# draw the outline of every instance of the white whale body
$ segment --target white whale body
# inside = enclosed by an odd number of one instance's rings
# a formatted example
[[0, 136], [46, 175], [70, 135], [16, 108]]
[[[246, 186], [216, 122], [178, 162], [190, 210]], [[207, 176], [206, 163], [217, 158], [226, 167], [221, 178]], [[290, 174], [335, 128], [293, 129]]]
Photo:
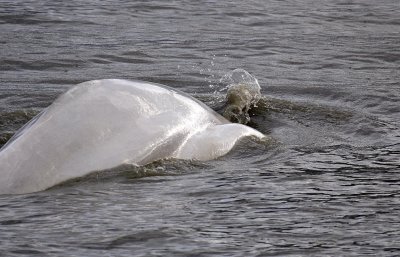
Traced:
[[207, 160], [216, 158], [229, 152], [239, 139], [246, 136], [264, 138], [263, 134], [247, 126], [231, 123], [200, 102], [185, 94], [164, 86], [146, 82], [111, 79], [84, 82], [74, 87], [62, 95], [51, 105], [21, 129], [0, 151], [0, 194], [17, 194], [41, 191], [67, 180], [83, 176], [95, 171], [109, 169], [124, 164], [143, 165], [164, 158]]

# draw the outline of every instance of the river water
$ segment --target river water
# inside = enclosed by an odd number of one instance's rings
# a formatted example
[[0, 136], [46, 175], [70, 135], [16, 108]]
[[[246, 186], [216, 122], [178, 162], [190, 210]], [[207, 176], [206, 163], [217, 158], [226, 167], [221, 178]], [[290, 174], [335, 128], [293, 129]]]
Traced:
[[110, 78], [137, 79], [165, 84], [183, 91], [211, 105], [222, 96], [220, 78], [235, 68], [245, 69], [257, 78], [269, 107], [255, 113], [251, 125], [276, 139], [279, 144], [268, 147], [248, 140], [241, 143], [228, 155], [213, 161], [203, 162], [171, 160], [161, 161], [142, 167], [101, 173], [38, 193], [0, 196], [0, 256], [396, 256], [400, 255], [400, 9], [399, 0], [345, 0], [157, 1], [90, 1], [74, 0], [68, 1], [0, 0], [0, 139], [2, 145], [21, 126], [74, 84], [94, 79]]

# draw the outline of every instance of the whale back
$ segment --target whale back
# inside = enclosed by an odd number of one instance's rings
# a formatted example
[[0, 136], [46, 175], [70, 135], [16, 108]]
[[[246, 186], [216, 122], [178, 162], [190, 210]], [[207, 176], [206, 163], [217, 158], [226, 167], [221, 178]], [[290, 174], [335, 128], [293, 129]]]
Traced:
[[[218, 157], [230, 150], [240, 137], [252, 134], [261, 137], [261, 133], [244, 126], [236, 129], [225, 127], [232, 124], [200, 102], [185, 94], [164, 86], [146, 82], [119, 80], [96, 80], [79, 84], [62, 95], [50, 106], [20, 130], [0, 151], [0, 193], [25, 193], [43, 190], [66, 180], [86, 175], [92, 172], [112, 168], [126, 163], [140, 165], [164, 158], [174, 158], [208, 160]], [[208, 146], [207, 154], [200, 154], [200, 150], [195, 147], [201, 143]], [[224, 132], [229, 130], [231, 136], [220, 142], [216, 138], [224, 138]], [[231, 145], [225, 144], [228, 139]]]

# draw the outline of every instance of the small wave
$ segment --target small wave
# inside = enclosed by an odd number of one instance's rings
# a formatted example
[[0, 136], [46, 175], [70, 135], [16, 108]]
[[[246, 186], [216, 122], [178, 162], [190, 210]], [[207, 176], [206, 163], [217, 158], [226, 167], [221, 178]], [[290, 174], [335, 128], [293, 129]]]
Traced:
[[126, 245], [141, 243], [149, 241], [155, 241], [159, 242], [161, 240], [167, 240], [174, 237], [174, 234], [165, 232], [162, 230], [145, 230], [133, 234], [129, 234], [122, 236], [118, 236], [107, 241], [89, 243], [83, 244], [83, 248], [102, 250], [108, 250], [121, 247], [121, 246]]
[[48, 189], [49, 190], [53, 190], [67, 187], [84, 185], [94, 183], [115, 181], [121, 183], [130, 183], [129, 181], [133, 179], [135, 180], [140, 178], [158, 176], [177, 176], [191, 172], [193, 170], [206, 169], [210, 166], [203, 162], [192, 160], [185, 160], [175, 159], [164, 159], [153, 162], [143, 166], [139, 166], [130, 164], [124, 164], [114, 168], [100, 171], [94, 172], [82, 177], [76, 178], [63, 182]]
[[54, 16], [49, 12], [45, 12], [29, 10], [13, 10], [8, 7], [7, 13], [0, 13], [0, 24], [28, 25], [53, 24], [66, 24], [73, 25], [75, 24], [80, 26], [83, 25], [89, 25], [96, 24], [88, 20], [82, 20], [78, 21], [70, 19], [70, 16], [66, 15], [62, 17], [59, 15]]
[[56, 70], [74, 68], [85, 66], [86, 62], [82, 60], [74, 59], [51, 60], [28, 60], [22, 61], [10, 59], [3, 59], [2, 62], [2, 69], [7, 71], [24, 70], [33, 70], [37, 71], [48, 70]]
[[142, 64], [149, 64], [153, 63], [153, 61], [141, 58], [130, 58], [123, 56], [119, 56], [103, 54], [98, 54], [100, 55], [94, 55], [94, 58], [91, 59], [92, 62], [99, 63], [108, 63], [115, 62], [126, 63], [133, 64], [131, 63]]
[[[341, 54], [333, 58], [338, 59], [349, 61], [371, 64], [380, 64], [381, 62], [394, 63], [398, 62], [400, 59], [400, 53], [392, 52], [374, 52], [354, 51], [348, 51], [344, 54]], [[396, 49], [392, 49], [395, 50], [396, 52]]]
[[[339, 145], [320, 147], [299, 147], [292, 149], [299, 153], [293, 155], [292, 161], [297, 170], [310, 173], [341, 172], [349, 172], [353, 173], [358, 172], [383, 172], [395, 170], [400, 168], [400, 163], [397, 159], [397, 155], [399, 152], [399, 144], [373, 147], [372, 146], [360, 147], [340, 144]], [[307, 163], [302, 161], [303, 158], [308, 159]], [[385, 154], [385, 158], [381, 158], [383, 154]]]
[[28, 109], [26, 110], [22, 110], [10, 111], [0, 112], [0, 148], [13, 136], [16, 131], [35, 116], [40, 112], [37, 110]]

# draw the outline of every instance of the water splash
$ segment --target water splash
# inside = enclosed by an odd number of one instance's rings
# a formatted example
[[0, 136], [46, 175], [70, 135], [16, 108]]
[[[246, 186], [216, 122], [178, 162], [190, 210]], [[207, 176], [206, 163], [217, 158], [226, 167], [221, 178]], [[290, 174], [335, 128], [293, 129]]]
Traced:
[[226, 97], [227, 105], [224, 112], [224, 117], [233, 122], [236, 122], [244, 124], [248, 123], [250, 119], [248, 112], [252, 107], [256, 106], [261, 97], [260, 86], [257, 79], [249, 73], [243, 69], [236, 69], [230, 72], [229, 72], [223, 76], [220, 80], [221, 84], [225, 85], [218, 90], [221, 92], [226, 92]]
[[247, 89], [256, 94], [260, 95], [260, 91], [261, 89], [257, 79], [255, 77], [245, 70], [240, 68], [231, 71], [222, 76], [220, 80], [220, 84], [223, 86], [217, 90], [221, 92], [227, 91], [231, 88], [240, 85], [245, 85]]

